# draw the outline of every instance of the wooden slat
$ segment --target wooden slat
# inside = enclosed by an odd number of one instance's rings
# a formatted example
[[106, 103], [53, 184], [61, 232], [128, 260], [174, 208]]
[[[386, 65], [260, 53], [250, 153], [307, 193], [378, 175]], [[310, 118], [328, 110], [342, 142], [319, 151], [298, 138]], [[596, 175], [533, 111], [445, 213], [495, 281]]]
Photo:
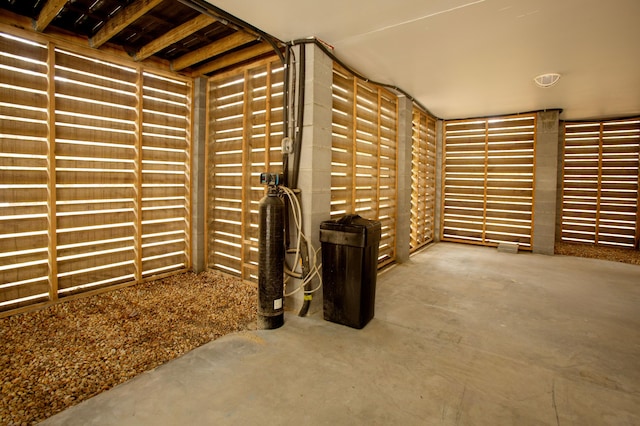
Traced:
[[[142, 281], [142, 272], [135, 277], [135, 263], [139, 259], [154, 269], [145, 272], [145, 276], [182, 270], [189, 265], [190, 189], [189, 171], [192, 83], [187, 79], [114, 63], [94, 52], [79, 54], [49, 44], [36, 46], [0, 36], [0, 50], [9, 49], [15, 52], [10, 66], [25, 69], [31, 73], [9, 70], [0, 74], [0, 80], [14, 96], [0, 107], [8, 119], [0, 121], [0, 165], [7, 167], [0, 175], [0, 182], [11, 187], [3, 191], [0, 221], [12, 233], [0, 235], [0, 273], [1, 310], [14, 309], [100, 288]], [[136, 252], [136, 205], [148, 215], [137, 226], [148, 253]], [[166, 248], [176, 249], [179, 254], [164, 253]], [[135, 78], [144, 75], [145, 84]]]
[[332, 217], [350, 213], [356, 213], [367, 219], [380, 220], [383, 228], [383, 241], [380, 245], [380, 265], [395, 259], [395, 222], [397, 214], [397, 175], [396, 171], [397, 147], [397, 98], [386, 90], [353, 77], [336, 65], [334, 69], [333, 94], [332, 159], [331, 198], [331, 211]]
[[259, 61], [228, 74], [223, 78], [217, 77], [209, 79], [209, 90], [210, 114], [208, 126], [211, 137], [207, 145], [207, 185], [208, 207], [207, 211], [208, 265], [251, 280], [256, 280], [258, 204], [264, 193], [264, 189], [258, 182], [258, 174], [264, 171], [281, 172], [282, 166], [279, 156], [274, 156], [274, 152], [280, 152], [280, 145], [282, 126], [282, 112], [274, 113], [281, 105], [282, 89], [282, 69], [276, 62], [264, 63]]
[[411, 238], [410, 242], [411, 250], [414, 251], [433, 240], [435, 209], [435, 120], [430, 116], [414, 107], [412, 125], [413, 129], [412, 142], [412, 174], [411, 197]]
[[[186, 266], [190, 263], [188, 246], [190, 223], [188, 198], [190, 198], [189, 166], [190, 152], [190, 106], [188, 101], [191, 95], [191, 87], [183, 82], [159, 77], [151, 73], [145, 73], [141, 81], [140, 89], [143, 94], [143, 106], [140, 112], [142, 119], [139, 169], [141, 174], [139, 191], [142, 195], [139, 207], [139, 216], [141, 221], [139, 250], [141, 254], [139, 266], [142, 276], [154, 275], [158, 269], [164, 270]], [[163, 223], [169, 224], [174, 232], [169, 235], [152, 237]], [[160, 256], [159, 249], [169, 253], [178, 251], [182, 253], [169, 256]], [[167, 201], [158, 198], [156, 194], [170, 195], [174, 199]], [[179, 246], [182, 250], [173, 250], [173, 246]], [[149, 238], [153, 238], [154, 244], [150, 245]], [[154, 258], [148, 262], [143, 259]], [[173, 116], [162, 115], [169, 113]], [[166, 149], [171, 151], [157, 151]]]
[[48, 248], [49, 301], [56, 301], [58, 297], [58, 290], [57, 239], [57, 225], [56, 221], [57, 211], [57, 183], [56, 160], [56, 122], [55, 83], [54, 85], [56, 56], [53, 44], [49, 42], [48, 51], [49, 54], [48, 59], [49, 68], [48, 77], [48, 146], [47, 167], [48, 179], [47, 198], [48, 214], [48, 237], [49, 243]]
[[[535, 132], [535, 115], [529, 115], [484, 119], [458, 120], [445, 123], [445, 145], [443, 223], [443, 239], [493, 245], [501, 241], [516, 241], [529, 248], [533, 229], [533, 199]], [[508, 229], [517, 230], [518, 237], [512, 236]]]
[[[637, 246], [638, 234], [637, 228], [639, 196], [638, 169], [638, 153], [640, 149], [640, 125], [637, 119], [582, 123], [565, 123], [562, 240], [567, 241], [574, 241], [632, 248]], [[592, 221], [587, 225], [580, 225], [586, 218]]]

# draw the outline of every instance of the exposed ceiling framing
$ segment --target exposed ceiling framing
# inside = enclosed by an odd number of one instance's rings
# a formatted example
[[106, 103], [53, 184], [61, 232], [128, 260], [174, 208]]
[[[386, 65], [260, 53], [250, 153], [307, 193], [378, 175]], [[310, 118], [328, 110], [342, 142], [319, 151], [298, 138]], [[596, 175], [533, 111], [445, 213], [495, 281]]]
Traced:
[[[640, 34], [640, 27], [636, 22], [640, 7], [639, 0], [584, 1], [579, 0], [396, 0], [300, 2], [296, 0], [120, 0], [0, 0], [0, 22], [54, 36], [63, 36], [102, 51], [124, 55], [136, 61], [149, 63], [190, 76], [210, 75], [274, 53], [274, 46], [283, 49], [282, 42], [317, 37], [334, 48], [335, 55], [370, 79], [400, 87], [437, 116], [446, 119], [497, 115], [548, 109], [561, 109], [564, 120], [581, 120], [636, 116], [640, 110], [640, 55], [634, 54]], [[549, 72], [563, 74], [559, 84], [550, 89], [539, 89], [533, 82], [534, 76]]]
[[225, 17], [216, 15], [215, 10], [202, 6], [202, 2], [178, 0], [15, 0], [0, 0], [0, 22], [52, 35], [69, 35], [78, 36], [94, 49], [124, 52], [135, 61], [151, 61], [162, 64], [174, 71], [193, 76], [205, 75], [235, 66], [258, 57], [274, 54], [273, 40], [270, 44], [263, 34], [233, 24]]
[[65, 5], [69, 0], [49, 0], [40, 12], [34, 24], [34, 29], [39, 32], [42, 32], [60, 12]]

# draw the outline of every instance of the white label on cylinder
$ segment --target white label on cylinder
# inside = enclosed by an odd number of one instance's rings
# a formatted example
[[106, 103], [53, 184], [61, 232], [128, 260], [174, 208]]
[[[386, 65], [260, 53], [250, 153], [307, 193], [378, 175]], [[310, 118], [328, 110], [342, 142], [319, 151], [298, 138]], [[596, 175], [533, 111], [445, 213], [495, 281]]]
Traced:
[[283, 299], [281, 298], [274, 300], [274, 310], [277, 310], [282, 309], [283, 305]]

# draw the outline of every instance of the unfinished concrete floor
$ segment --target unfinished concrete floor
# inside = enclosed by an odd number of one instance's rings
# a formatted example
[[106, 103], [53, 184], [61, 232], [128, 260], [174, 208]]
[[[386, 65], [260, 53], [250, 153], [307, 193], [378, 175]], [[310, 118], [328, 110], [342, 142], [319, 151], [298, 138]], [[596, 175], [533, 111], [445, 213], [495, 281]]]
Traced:
[[570, 257], [499, 253], [496, 249], [439, 243], [379, 276], [375, 318], [361, 331], [323, 321], [319, 312], [304, 320], [289, 312], [283, 329], [228, 335], [49, 419], [45, 425], [361, 425], [640, 425], [640, 266]]

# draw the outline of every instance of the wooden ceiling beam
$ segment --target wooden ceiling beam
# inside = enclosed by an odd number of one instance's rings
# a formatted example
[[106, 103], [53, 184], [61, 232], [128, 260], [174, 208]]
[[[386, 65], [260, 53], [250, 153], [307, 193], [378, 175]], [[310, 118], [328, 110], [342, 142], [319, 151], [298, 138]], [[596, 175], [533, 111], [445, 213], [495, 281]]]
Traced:
[[244, 49], [225, 56], [221, 58], [214, 60], [199, 67], [193, 71], [192, 76], [197, 76], [206, 74], [217, 71], [222, 69], [259, 56], [271, 52], [275, 52], [270, 44], [264, 42]]
[[91, 47], [98, 48], [101, 46], [129, 25], [164, 1], [165, 0], [138, 0], [117, 13], [114, 17], [107, 21], [104, 25], [90, 40]]
[[240, 31], [235, 33], [194, 51], [186, 54], [172, 61], [172, 70], [179, 71], [192, 65], [200, 62], [252, 41], [256, 40], [256, 36]]
[[35, 31], [42, 32], [55, 18], [58, 14], [68, 2], [70, 0], [48, 0], [43, 7], [38, 17], [34, 22], [33, 26]]
[[215, 18], [203, 14], [169, 31], [163, 35], [139, 49], [134, 56], [135, 61], [141, 61], [147, 58], [157, 52], [179, 41], [204, 28], [212, 24], [217, 21]]

